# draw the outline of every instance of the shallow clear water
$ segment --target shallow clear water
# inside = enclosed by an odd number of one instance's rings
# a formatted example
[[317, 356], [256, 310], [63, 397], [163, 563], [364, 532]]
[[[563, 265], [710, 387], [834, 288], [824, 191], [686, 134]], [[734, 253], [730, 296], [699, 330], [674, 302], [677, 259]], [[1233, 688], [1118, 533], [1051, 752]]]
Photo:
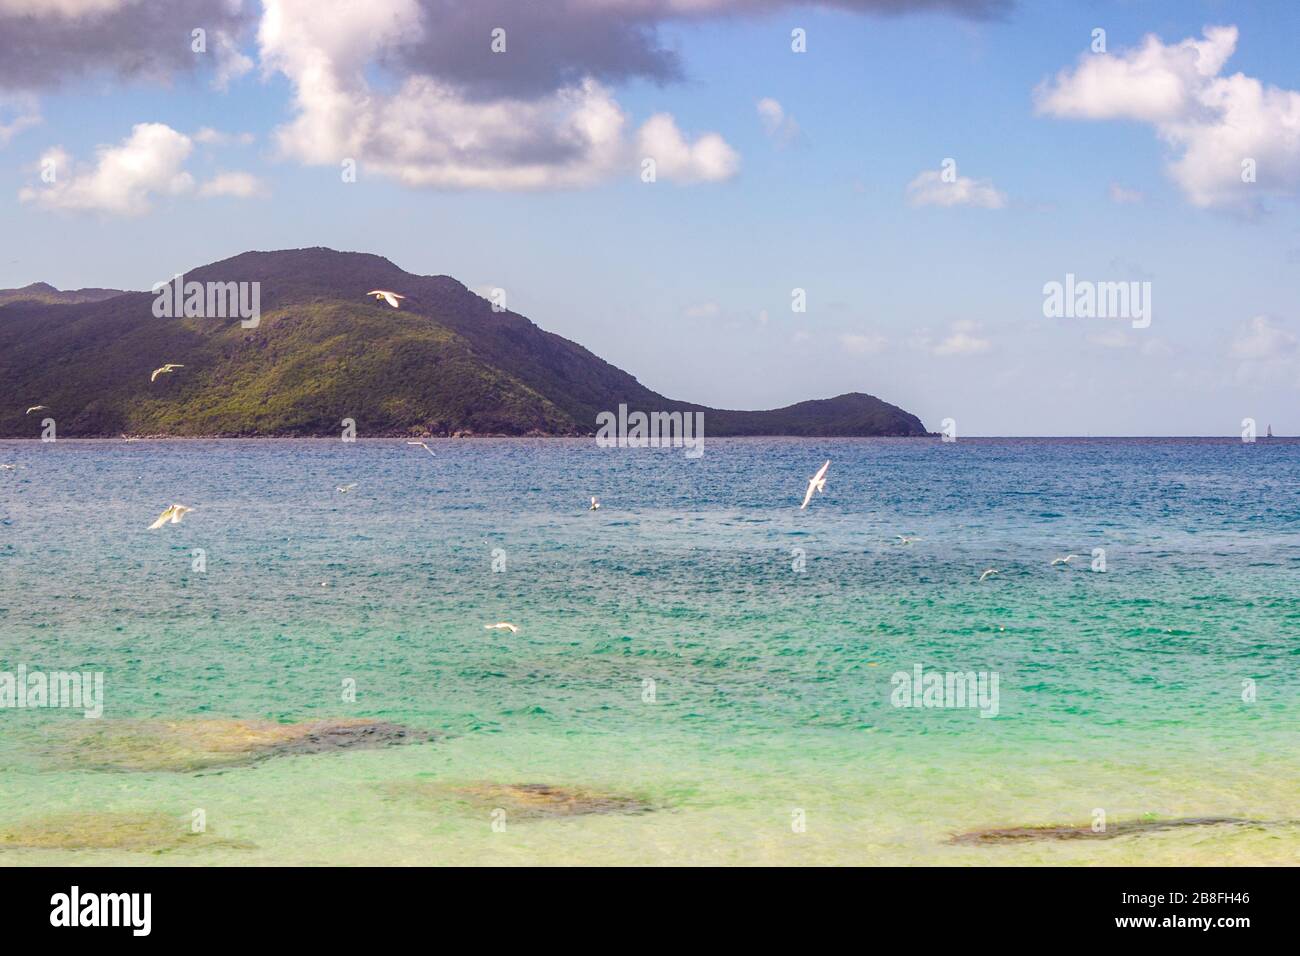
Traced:
[[[434, 743], [272, 758], [254, 766], [192, 772], [93, 770], [67, 742], [79, 710], [0, 709], [0, 828], [56, 814], [163, 813], [184, 825], [202, 807], [210, 833], [244, 845], [196, 844], [168, 851], [0, 849], [0, 864], [45, 863], [1288, 863], [1300, 848], [1300, 442], [1077, 440], [711, 440], [699, 461], [674, 450], [599, 450], [588, 440], [431, 441], [436, 457], [397, 441], [0, 442], [0, 528], [0, 670], [98, 670], [106, 676], [104, 723], [132, 718], [377, 718], [448, 734]], [[393, 791], [412, 780], [455, 788], [531, 782], [639, 797], [652, 812], [509, 820], [497, 831], [487, 809]], [[1038, 824], [1088, 825], [1099, 807], [1113, 820], [1231, 815], [1265, 825], [1182, 829], [1108, 839], [961, 847], [945, 841], [963, 830]], [[924, 670], [997, 673], [998, 716], [967, 707], [896, 708], [892, 674]], [[799, 511], [805, 481], [829, 457], [827, 492]], [[146, 527], [173, 500], [196, 508], [180, 525]], [[1090, 570], [1093, 548], [1105, 548], [1106, 572]], [[503, 619], [521, 627], [517, 635], [483, 629]], [[206, 552], [206, 572], [192, 569], [194, 548]], [[493, 572], [493, 549], [504, 550], [506, 570]], [[355, 704], [340, 690], [355, 679]]]

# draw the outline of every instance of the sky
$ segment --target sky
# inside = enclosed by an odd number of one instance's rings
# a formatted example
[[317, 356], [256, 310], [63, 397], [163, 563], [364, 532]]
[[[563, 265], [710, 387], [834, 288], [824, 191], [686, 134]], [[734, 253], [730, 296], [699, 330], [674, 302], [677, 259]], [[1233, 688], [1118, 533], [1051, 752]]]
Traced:
[[[1300, 3], [974, 0], [789, 2], [774, 0], [439, 0], [0, 0], [0, 288], [31, 283], [144, 289], [173, 274], [246, 251], [317, 246], [382, 254], [411, 273], [452, 275], [475, 290], [505, 289], [509, 308], [586, 347], [668, 397], [730, 408], [769, 408], [861, 390], [917, 413], [932, 431], [950, 417], [959, 435], [1239, 435], [1245, 417], [1280, 434], [1300, 434]], [[1132, 297], [1120, 316], [1050, 311], [1050, 287], [1121, 282]]]

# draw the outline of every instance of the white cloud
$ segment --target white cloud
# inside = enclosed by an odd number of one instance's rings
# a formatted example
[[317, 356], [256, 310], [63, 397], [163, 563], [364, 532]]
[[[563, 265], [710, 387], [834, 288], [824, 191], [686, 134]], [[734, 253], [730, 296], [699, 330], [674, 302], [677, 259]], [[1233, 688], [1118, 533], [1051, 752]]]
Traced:
[[[1084, 53], [1073, 70], [1063, 70], [1034, 91], [1038, 112], [1056, 117], [1092, 120], [1134, 120], [1150, 124], [1175, 153], [1167, 170], [1189, 199], [1196, 206], [1244, 206], [1256, 203], [1261, 194], [1294, 195], [1300, 187], [1300, 92], [1266, 85], [1241, 73], [1219, 75], [1237, 45], [1238, 32], [1235, 26], [1205, 27], [1202, 40], [1188, 39], [1168, 45], [1150, 34], [1139, 48], [1114, 55]], [[1243, 162], [1254, 161], [1256, 182], [1243, 182]]]
[[7, 145], [13, 138], [24, 130], [40, 124], [42, 120], [36, 100], [30, 96], [0, 96], [0, 147]]
[[88, 15], [96, 15], [114, 11], [123, 7], [128, 0], [0, 0], [0, 13], [7, 16], [41, 18], [41, 17], [73, 19]]
[[364, 76], [366, 66], [385, 50], [422, 31], [419, 6], [411, 0], [359, 3], [268, 0], [258, 36], [265, 68], [282, 71], [293, 82], [298, 116], [276, 133], [281, 152], [308, 164], [336, 164], [354, 158], [366, 169], [415, 186], [515, 189], [578, 185], [594, 179], [618, 162], [624, 118], [616, 103], [595, 81], [534, 100], [464, 100], [454, 89], [428, 76], [411, 75], [390, 94], [371, 89]]
[[749, 331], [766, 326], [771, 320], [766, 308], [755, 312], [745, 309], [731, 309], [713, 300], [705, 300], [687, 304], [682, 310], [681, 314], [683, 318], [702, 324], [707, 323], [717, 328], [738, 331]]
[[683, 313], [685, 317], [693, 319], [708, 319], [718, 317], [721, 313], [721, 309], [717, 302], [706, 302], [689, 305], [685, 308]]
[[963, 176], [957, 176], [950, 182], [944, 180], [941, 170], [925, 170], [918, 174], [907, 186], [907, 199], [912, 206], [934, 205], [943, 207], [968, 206], [990, 209], [1000, 209], [1006, 204], [1006, 197], [987, 180], [976, 180]]
[[332, 165], [354, 158], [364, 169], [415, 186], [450, 188], [529, 189], [588, 185], [621, 170], [633, 177], [639, 156], [654, 156], [659, 177], [687, 182], [725, 179], [735, 171], [736, 153], [715, 133], [687, 142], [667, 113], [650, 118], [638, 135], [639, 155], [632, 155], [625, 133], [626, 116], [604, 86], [590, 76], [548, 93], [517, 98], [502, 94], [469, 99], [457, 86], [418, 71], [396, 77], [391, 90], [373, 88], [366, 76], [370, 66], [422, 37], [426, 26], [417, 0], [370, 0], [363, 4], [338, 0], [267, 0], [258, 36], [263, 70], [283, 72], [293, 85], [297, 116], [276, 135], [283, 154], [309, 164]]
[[1265, 383], [1278, 383], [1300, 389], [1300, 337], [1280, 322], [1266, 315], [1260, 315], [1252, 318], [1239, 329], [1230, 347], [1230, 356], [1237, 360], [1234, 379], [1242, 385], [1255, 386]]
[[1117, 204], [1138, 204], [1144, 201], [1144, 195], [1139, 191], [1126, 188], [1115, 182], [1110, 182], [1108, 189], [1108, 194], [1110, 199]]
[[53, 209], [98, 211], [126, 215], [140, 215], [150, 210], [152, 197], [159, 195], [181, 195], [194, 189], [194, 179], [182, 168], [193, 147], [190, 138], [163, 124], [144, 123], [134, 126], [131, 134], [118, 146], [99, 146], [93, 167], [75, 167], [69, 155], [57, 146], [41, 156], [41, 165], [54, 169], [55, 181], [38, 187], [24, 187], [19, 194], [21, 202], [35, 202]]
[[216, 90], [225, 91], [232, 81], [250, 72], [254, 65], [253, 60], [241, 52], [232, 37], [226, 31], [218, 31], [214, 37], [215, 54], [217, 66], [212, 85]]
[[923, 332], [915, 342], [918, 346], [936, 356], [954, 356], [979, 354], [987, 352], [991, 349], [991, 342], [977, 334], [979, 330], [979, 324], [970, 320], [960, 320], [952, 323], [947, 334], [936, 343], [931, 338], [928, 332]]
[[269, 195], [269, 190], [259, 178], [248, 172], [220, 172], [200, 187], [199, 194], [203, 198], [220, 197], [251, 198]]
[[934, 354], [938, 356], [946, 356], [980, 354], [989, 351], [991, 344], [988, 340], [980, 338], [965, 332], [956, 332], [947, 337], [934, 348]]
[[873, 334], [851, 333], [844, 333], [839, 336], [840, 345], [846, 350], [856, 354], [876, 354], [882, 351], [887, 344], [887, 340], [884, 336]]
[[692, 143], [687, 141], [670, 115], [661, 113], [653, 116], [641, 127], [638, 136], [638, 151], [641, 156], [655, 159], [657, 174], [683, 183], [725, 180], [734, 175], [739, 165], [739, 156], [718, 134], [703, 134]]
[[1128, 347], [1129, 339], [1125, 332], [1121, 330], [1111, 330], [1097, 333], [1086, 336], [1089, 342], [1100, 347], [1117, 349]]
[[235, 134], [222, 132], [210, 127], [203, 127], [193, 134], [192, 138], [195, 142], [207, 145], [219, 146], [240, 145], [251, 145], [255, 140], [255, 135], [249, 132]]
[[798, 124], [791, 116], [787, 115], [782, 105], [775, 99], [768, 97], [759, 100], [756, 105], [757, 112], [767, 135], [779, 144], [787, 144], [798, 138], [800, 130]]
[[1248, 361], [1275, 361], [1289, 359], [1300, 350], [1300, 341], [1295, 334], [1266, 315], [1253, 317], [1240, 331], [1231, 346], [1231, 353], [1236, 358]]
[[1235, 27], [1206, 27], [1203, 41], [1188, 39], [1168, 47], [1154, 35], [1145, 36], [1142, 47], [1119, 55], [1082, 53], [1076, 71], [1061, 70], [1053, 82], [1044, 82], [1035, 90], [1036, 108], [1051, 115], [1089, 119], [1122, 118], [1154, 123], [1179, 119], [1196, 105], [1198, 88], [1217, 74], [1235, 48], [1237, 32]]
[[[238, 52], [235, 41], [256, 16], [253, 0], [0, 0], [0, 88], [28, 90], [67, 89], [78, 79], [90, 79], [97, 87], [107, 79], [168, 83], [176, 74], [202, 69], [216, 73], [218, 86], [252, 67], [251, 61]], [[206, 45], [200, 52], [192, 48], [191, 30], [203, 28]]]

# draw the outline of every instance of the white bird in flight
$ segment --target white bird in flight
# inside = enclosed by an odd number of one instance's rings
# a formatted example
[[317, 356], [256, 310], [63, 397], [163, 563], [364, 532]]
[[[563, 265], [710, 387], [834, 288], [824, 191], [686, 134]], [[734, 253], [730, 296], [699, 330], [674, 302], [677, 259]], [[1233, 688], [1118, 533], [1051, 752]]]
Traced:
[[497, 622], [499, 623], [484, 625], [485, 629], [490, 630], [508, 630], [513, 634], [517, 633], [519, 629], [516, 625], [506, 622]]
[[907, 545], [921, 539], [918, 537], [912, 537], [901, 535], [896, 535], [901, 545]]
[[594, 511], [600, 509], [600, 504], [596, 496], [592, 496], [590, 505], [589, 510]]
[[1067, 564], [1078, 555], [1073, 554], [1069, 554], [1063, 557], [1059, 557], [1051, 561], [1051, 566], [1056, 566], [1060, 564]]
[[980, 576], [979, 581], [982, 582], [990, 576], [998, 574], [998, 570], [990, 568], [983, 571]]
[[828, 469], [830, 463], [828, 459], [814, 476], [810, 479], [803, 503], [801, 505], [801, 510], [806, 508], [812, 498], [814, 491], [820, 492], [824, 492], [825, 488], [825, 475]]
[[0, 465], [0, 470], [16, 470], [16, 464], [4, 463]]
[[149, 530], [154, 530], [160, 528], [167, 523], [177, 524], [181, 523], [184, 514], [191, 512], [193, 509], [182, 504], [174, 503], [163, 512], [154, 523], [149, 526]]
[[49, 406], [43, 405], [38, 405], [27, 408], [25, 414], [29, 414], [34, 411], [44, 410], [48, 410]]
[[337, 491], [341, 493], [347, 493], [357, 487], [357, 483], [349, 483], [349, 484], [337, 487]]
[[165, 365], [153, 371], [151, 375], [151, 382], [155, 381], [160, 374], [169, 373], [176, 369], [185, 367], [183, 364], [167, 363]]
[[399, 301], [406, 297], [386, 290], [372, 290], [366, 294], [372, 296], [377, 300], [383, 299], [394, 308], [399, 308]]
[[406, 441], [408, 445], [423, 447], [431, 456], [436, 456], [432, 449], [423, 441]]

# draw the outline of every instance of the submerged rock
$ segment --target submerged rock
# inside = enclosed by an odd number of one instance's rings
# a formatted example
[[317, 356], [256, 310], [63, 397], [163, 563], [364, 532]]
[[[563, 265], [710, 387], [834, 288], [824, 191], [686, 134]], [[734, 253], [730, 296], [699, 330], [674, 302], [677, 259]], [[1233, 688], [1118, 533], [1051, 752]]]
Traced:
[[485, 782], [466, 785], [452, 785], [413, 781], [391, 785], [388, 789], [391, 793], [435, 800], [439, 802], [460, 802], [486, 812], [503, 808], [508, 820], [520, 820], [608, 814], [640, 814], [654, 811], [658, 807], [636, 796], [536, 783], [508, 784]]
[[249, 765], [281, 754], [316, 754], [355, 748], [365, 749], [435, 739], [436, 733], [413, 730], [391, 722], [359, 719], [323, 720], [286, 724], [257, 720], [204, 719], [175, 721], [145, 720], [97, 721], [76, 724], [59, 754], [60, 762], [83, 769], [123, 771], [167, 771], [182, 772]]
[[0, 825], [0, 849], [109, 850], [159, 853], [186, 847], [215, 846], [254, 848], [252, 843], [218, 839], [208, 834], [191, 833], [187, 820], [160, 813], [93, 812], [71, 812], [26, 820], [10, 825]]
[[978, 830], [952, 836], [947, 843], [963, 845], [992, 845], [1036, 841], [1058, 841], [1084, 839], [1106, 840], [1129, 835], [1192, 827], [1207, 827], [1224, 825], [1261, 826], [1263, 821], [1225, 817], [1203, 817], [1199, 818], [1179, 818], [1164, 820], [1137, 820], [1108, 823], [1104, 831], [1096, 832], [1088, 825], [1072, 826], [1050, 825]]
[[437, 734], [425, 731], [416, 731], [395, 723], [383, 721], [344, 721], [340, 722], [317, 722], [305, 725], [293, 725], [304, 727], [305, 732], [275, 748], [278, 753], [314, 754], [353, 748], [374, 748], [406, 743], [428, 742], [436, 738]]

